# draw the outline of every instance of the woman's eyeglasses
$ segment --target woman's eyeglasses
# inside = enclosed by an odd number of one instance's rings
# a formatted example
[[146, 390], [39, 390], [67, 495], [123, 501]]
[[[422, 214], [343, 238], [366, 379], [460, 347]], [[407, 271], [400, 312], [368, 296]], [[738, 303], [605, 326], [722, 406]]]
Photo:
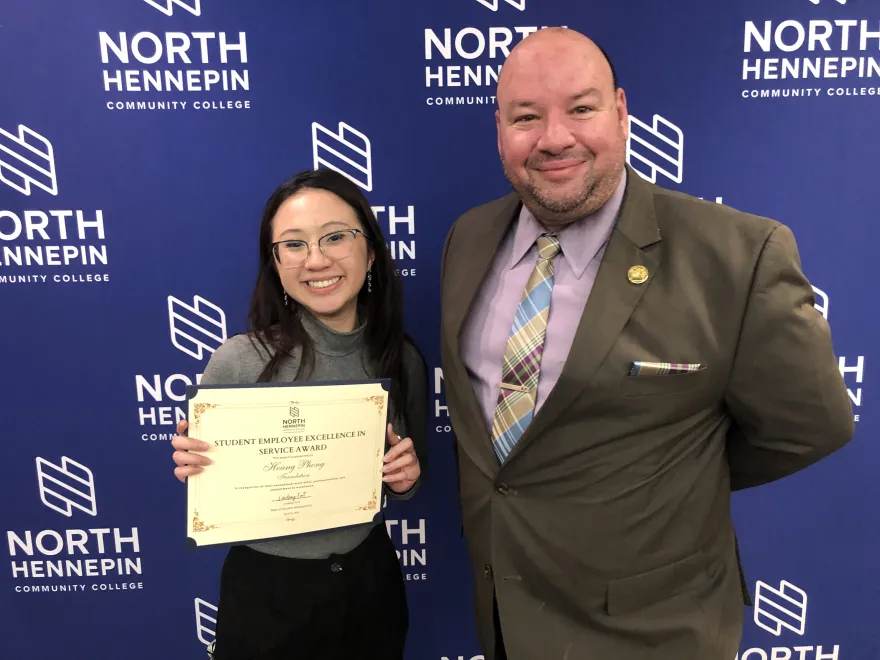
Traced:
[[[317, 244], [322, 253], [328, 258], [334, 260], [344, 259], [353, 253], [358, 234], [364, 235], [365, 240], [369, 240], [363, 231], [356, 229], [346, 229], [332, 232], [323, 236], [318, 240]], [[293, 268], [300, 267], [308, 260], [312, 243], [296, 239], [289, 239], [272, 243], [271, 248], [274, 256], [280, 267], [285, 268]]]

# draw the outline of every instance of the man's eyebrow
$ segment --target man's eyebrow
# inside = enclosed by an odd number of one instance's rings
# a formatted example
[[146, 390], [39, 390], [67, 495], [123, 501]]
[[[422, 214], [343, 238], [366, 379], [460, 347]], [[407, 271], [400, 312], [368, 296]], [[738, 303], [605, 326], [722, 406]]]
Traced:
[[[533, 108], [539, 104], [535, 101], [527, 100], [523, 99], [519, 100], [513, 99], [506, 104], [506, 108], [509, 110]], [[589, 96], [600, 96], [601, 94], [600, 90], [594, 87], [590, 87], [570, 96], [568, 101], [576, 101]]]
[[590, 87], [585, 89], [578, 93], [571, 96], [569, 100], [574, 101], [580, 99], [587, 96], [597, 96], [601, 95], [600, 90], [594, 87]]
[[512, 100], [507, 103], [506, 106], [509, 109], [529, 108], [533, 107], [537, 105], [537, 103], [533, 101], [521, 100]]

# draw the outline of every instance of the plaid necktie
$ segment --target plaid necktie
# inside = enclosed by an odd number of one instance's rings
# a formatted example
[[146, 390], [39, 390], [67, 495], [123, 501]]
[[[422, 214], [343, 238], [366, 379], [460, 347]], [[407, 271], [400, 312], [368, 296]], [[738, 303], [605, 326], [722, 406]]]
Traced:
[[533, 418], [536, 403], [540, 364], [542, 356], [550, 305], [554, 274], [552, 259], [560, 252], [560, 241], [553, 235], [543, 235], [537, 239], [539, 259], [528, 281], [520, 304], [516, 313], [504, 357], [499, 397], [496, 406], [492, 431], [493, 446], [500, 461], [504, 461]]

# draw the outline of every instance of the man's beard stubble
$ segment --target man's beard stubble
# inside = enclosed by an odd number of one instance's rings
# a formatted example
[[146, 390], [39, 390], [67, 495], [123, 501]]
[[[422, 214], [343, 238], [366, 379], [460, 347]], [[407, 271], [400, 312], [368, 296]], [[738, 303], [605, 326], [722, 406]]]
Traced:
[[520, 182], [515, 178], [502, 154], [501, 161], [505, 177], [526, 206], [540, 223], [548, 229], [559, 229], [595, 212], [604, 205], [613, 193], [616, 185], [611, 185], [612, 181], [619, 180], [619, 174], [624, 168], [622, 164], [604, 176], [598, 176], [594, 168], [589, 169], [584, 178], [582, 186], [576, 194], [563, 199], [553, 198], [543, 193], [533, 181]]

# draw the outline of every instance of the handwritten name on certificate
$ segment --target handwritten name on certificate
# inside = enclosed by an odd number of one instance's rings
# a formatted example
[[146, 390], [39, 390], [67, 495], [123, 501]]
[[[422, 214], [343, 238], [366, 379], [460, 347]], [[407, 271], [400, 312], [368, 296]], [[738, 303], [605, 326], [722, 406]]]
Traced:
[[214, 461], [201, 472], [187, 479], [187, 537], [198, 546], [268, 539], [370, 522], [381, 509], [383, 460], [388, 412], [388, 380], [338, 384], [226, 386], [201, 386], [188, 388], [188, 435], [212, 445], [204, 454]]

